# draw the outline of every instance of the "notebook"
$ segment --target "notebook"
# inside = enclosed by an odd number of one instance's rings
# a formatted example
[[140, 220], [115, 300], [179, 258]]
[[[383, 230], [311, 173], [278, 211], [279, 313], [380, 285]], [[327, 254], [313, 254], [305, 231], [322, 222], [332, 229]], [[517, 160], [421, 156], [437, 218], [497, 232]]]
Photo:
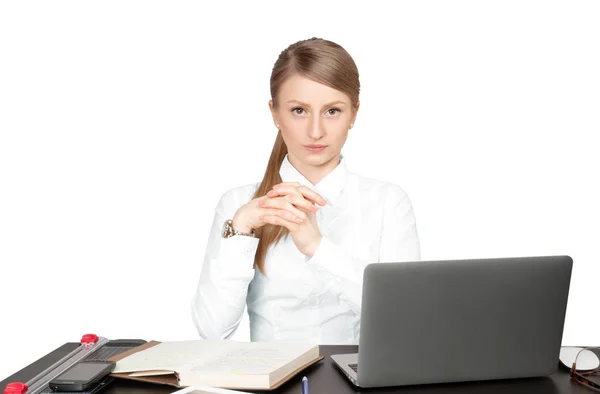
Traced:
[[200, 385], [231, 389], [268, 390], [276, 388], [307, 367], [323, 359], [319, 352], [319, 346], [313, 343], [280, 341], [262, 342], [242, 342], [231, 340], [190, 340], [163, 342], [152, 341], [111, 358], [117, 363], [115, 369], [111, 375], [116, 377], [170, 385], [181, 388], [196, 385]]

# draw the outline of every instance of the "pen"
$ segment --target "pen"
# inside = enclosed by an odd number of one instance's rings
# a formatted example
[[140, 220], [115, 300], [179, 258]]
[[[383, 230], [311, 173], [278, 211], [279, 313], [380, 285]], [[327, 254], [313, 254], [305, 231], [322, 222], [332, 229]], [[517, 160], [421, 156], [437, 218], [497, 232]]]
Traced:
[[308, 380], [306, 376], [305, 375], [302, 379], [302, 394], [309, 394], [308, 385]]

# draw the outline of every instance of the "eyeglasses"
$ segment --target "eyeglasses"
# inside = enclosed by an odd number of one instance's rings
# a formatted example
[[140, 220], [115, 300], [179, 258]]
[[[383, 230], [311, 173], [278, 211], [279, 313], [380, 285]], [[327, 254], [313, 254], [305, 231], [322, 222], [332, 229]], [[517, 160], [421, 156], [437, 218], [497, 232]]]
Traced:
[[600, 349], [600, 347], [561, 347], [560, 358], [564, 365], [570, 366], [570, 377], [574, 380], [597, 391], [600, 391], [600, 383], [590, 380], [589, 376], [600, 373], [600, 360], [596, 354], [591, 349]]

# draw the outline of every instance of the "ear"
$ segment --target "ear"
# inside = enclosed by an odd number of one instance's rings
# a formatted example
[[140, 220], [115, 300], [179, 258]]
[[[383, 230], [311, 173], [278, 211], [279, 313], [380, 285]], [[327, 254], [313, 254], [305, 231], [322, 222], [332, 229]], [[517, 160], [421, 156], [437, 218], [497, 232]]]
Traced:
[[351, 124], [354, 124], [356, 120], [357, 115], [359, 107], [360, 107], [360, 101], [358, 101], [354, 110], [354, 115], [353, 113]]
[[268, 102], [270, 111], [275, 125], [277, 128], [277, 124], [279, 124], [278, 120], [277, 119], [277, 115], [275, 110], [273, 107], [273, 102], [272, 100], [268, 100], [270, 101]]

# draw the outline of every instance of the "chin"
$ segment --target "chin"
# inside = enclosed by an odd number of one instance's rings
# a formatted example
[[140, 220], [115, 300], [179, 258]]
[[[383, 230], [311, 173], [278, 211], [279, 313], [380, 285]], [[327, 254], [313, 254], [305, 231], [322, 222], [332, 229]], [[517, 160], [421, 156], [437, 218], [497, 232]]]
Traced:
[[327, 146], [322, 152], [318, 153], [312, 153], [306, 150], [302, 144], [296, 148], [298, 149], [291, 150], [290, 151], [288, 147], [288, 153], [295, 157], [295, 158], [303, 163], [303, 164], [313, 166], [321, 166], [326, 164], [340, 153], [332, 151], [332, 146]]
[[307, 154], [302, 156], [302, 160], [306, 163], [315, 166], [320, 166], [325, 164], [331, 161], [335, 155], [325, 154], [319, 155], [315, 155]]

